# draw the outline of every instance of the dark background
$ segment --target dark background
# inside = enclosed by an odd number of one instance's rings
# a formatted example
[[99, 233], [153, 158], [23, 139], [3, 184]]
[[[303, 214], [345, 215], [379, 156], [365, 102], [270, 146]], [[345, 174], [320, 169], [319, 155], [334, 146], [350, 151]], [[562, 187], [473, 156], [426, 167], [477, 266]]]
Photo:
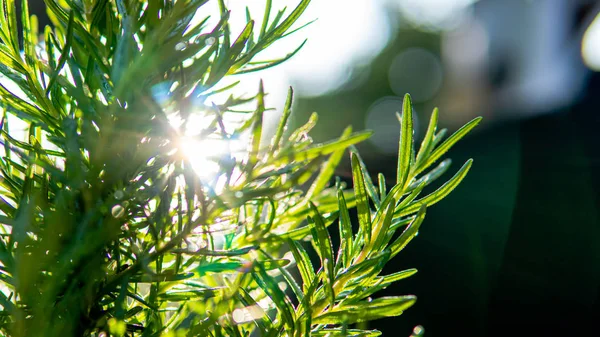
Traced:
[[[439, 59], [443, 76], [442, 84], [434, 94], [416, 101], [414, 106], [420, 121], [427, 121], [433, 106], [440, 106], [442, 126], [453, 130], [479, 114], [486, 122], [448, 154], [454, 164], [444, 178], [449, 178], [467, 158], [474, 158], [473, 168], [461, 186], [442, 202], [430, 208], [419, 236], [386, 267], [389, 272], [414, 267], [420, 272], [388, 289], [381, 295], [417, 294], [418, 303], [400, 317], [373, 322], [370, 326], [382, 330], [385, 336], [408, 336], [415, 325], [421, 324], [429, 336], [600, 336], [600, 75], [585, 67], [580, 54], [582, 36], [600, 8], [595, 1], [504, 1], [480, 0], [471, 7], [470, 20], [449, 31], [433, 31], [408, 22], [399, 15], [400, 26], [395, 38], [369, 66], [354, 69], [348, 87], [316, 97], [305, 97], [296, 105], [297, 120], [305, 120], [310, 112], [319, 110], [321, 117], [313, 135], [320, 141], [339, 135], [347, 122], [359, 129], [369, 127], [385, 135], [376, 142], [366, 143], [359, 148], [371, 173], [383, 172], [390, 182], [395, 177], [398, 128], [393, 116], [405, 91], [419, 97], [419, 90], [430, 91], [426, 84], [435, 80], [435, 65], [424, 61], [428, 55], [423, 52], [414, 58], [402, 57], [404, 65], [394, 72], [394, 60], [407, 51], [426, 51]], [[472, 56], [482, 30], [487, 38], [485, 52], [478, 60]], [[394, 88], [393, 76], [404, 80], [399, 88]], [[417, 137], [424, 132], [426, 122], [420, 122]], [[345, 167], [340, 173], [347, 177], [349, 168]]]

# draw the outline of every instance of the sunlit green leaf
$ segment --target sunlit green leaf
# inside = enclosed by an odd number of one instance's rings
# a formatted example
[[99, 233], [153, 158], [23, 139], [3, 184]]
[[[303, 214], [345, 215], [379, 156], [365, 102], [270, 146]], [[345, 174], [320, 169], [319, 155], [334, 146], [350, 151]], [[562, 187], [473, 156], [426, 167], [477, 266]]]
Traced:
[[[436, 148], [432, 151], [431, 155], [420, 165], [415, 169], [414, 174], [418, 174], [430, 166], [438, 160], [442, 156], [457, 142], [461, 139], [480, 123], [482, 119], [481, 117], [477, 117], [462, 127], [453, 134], [441, 144]], [[436, 136], [436, 139], [441, 139], [441, 137]], [[436, 142], [434, 139], [434, 143]]]
[[412, 204], [402, 208], [398, 207], [396, 210], [396, 216], [403, 216], [411, 214], [418, 211], [422, 205], [426, 205], [428, 207], [436, 203], [441, 200], [448, 195], [451, 191], [455, 189], [466, 176], [472, 165], [472, 159], [469, 159], [454, 176], [435, 191], [427, 196], [417, 200]]
[[289, 246], [290, 244], [290, 249], [293, 254], [298, 269], [302, 278], [303, 282], [303, 289], [306, 294], [308, 288], [310, 284], [316, 277], [316, 275], [313, 267], [307, 252], [299, 244], [292, 240], [288, 240]]
[[391, 317], [400, 315], [407, 309], [411, 307], [416, 301], [415, 296], [404, 296], [400, 297], [382, 297], [369, 302], [364, 302], [359, 304], [346, 307], [337, 308], [327, 312], [315, 318], [313, 322], [320, 324], [330, 324], [338, 322], [345, 322], [349, 324], [353, 323], [373, 320], [386, 317]]
[[371, 239], [372, 230], [371, 219], [371, 213], [366, 190], [363, 172], [357, 156], [353, 154], [351, 157], [352, 159], [352, 171], [354, 190], [357, 200], [357, 207], [359, 223], [365, 242], [369, 242]]
[[422, 161], [425, 158], [430, 154], [433, 140], [437, 127], [439, 110], [435, 107], [431, 115], [427, 130], [420, 147], [416, 159], [416, 165], [418, 166]]
[[377, 337], [382, 335], [381, 331], [373, 330], [362, 330], [354, 329], [332, 328], [325, 328], [315, 332], [311, 332], [311, 336], [320, 337], [332, 337], [336, 336], [355, 337]]
[[359, 132], [353, 134], [342, 140], [337, 140], [325, 143], [310, 147], [307, 149], [296, 152], [288, 151], [283, 151], [277, 155], [274, 161], [274, 164], [280, 164], [291, 160], [300, 162], [314, 159], [320, 156], [328, 155], [334, 152], [365, 140], [371, 136], [372, 132]]
[[[327, 185], [330, 181], [334, 174], [336, 168], [341, 160], [344, 153], [345, 148], [342, 148], [332, 153], [327, 161], [321, 165], [321, 168], [319, 173], [315, 179], [306, 193], [305, 200], [311, 200], [313, 196], [321, 192]], [[352, 127], [347, 127], [344, 131], [340, 137], [340, 140], [344, 140], [345, 138], [349, 137], [352, 132]]]
[[416, 217], [396, 240], [390, 245], [391, 255], [392, 257], [399, 253], [418, 233], [420, 227], [425, 217], [426, 211], [426, 205], [421, 205]]
[[316, 249], [321, 260], [321, 264], [323, 269], [323, 281], [326, 293], [329, 298], [331, 305], [333, 305], [335, 296], [333, 288], [334, 276], [334, 269], [333, 246], [323, 218], [319, 212], [318, 208], [311, 202], [310, 207], [313, 212], [314, 219], [309, 217], [308, 222], [314, 222], [313, 232], [315, 237]]
[[291, 331], [294, 327], [294, 315], [291, 309], [293, 307], [290, 301], [283, 291], [281, 291], [278, 284], [267, 274], [265, 269], [262, 266], [258, 265], [256, 270], [252, 274], [257, 283], [264, 292], [271, 298], [278, 310], [279, 315], [281, 315], [282, 322], [286, 326], [286, 330]]
[[399, 147], [396, 183], [404, 187], [407, 182], [409, 176], [413, 151], [413, 114], [412, 101], [410, 95], [406, 94], [403, 102], [402, 115], [397, 114], [401, 124]]
[[340, 246], [337, 259], [336, 267], [336, 271], [341, 268], [345, 268], [349, 267], [351, 259], [353, 255], [352, 248], [353, 250], [353, 235], [351, 222], [349, 213], [345, 198], [343, 192], [340, 190], [338, 190], [338, 199], [340, 215], [339, 223], [340, 241]]

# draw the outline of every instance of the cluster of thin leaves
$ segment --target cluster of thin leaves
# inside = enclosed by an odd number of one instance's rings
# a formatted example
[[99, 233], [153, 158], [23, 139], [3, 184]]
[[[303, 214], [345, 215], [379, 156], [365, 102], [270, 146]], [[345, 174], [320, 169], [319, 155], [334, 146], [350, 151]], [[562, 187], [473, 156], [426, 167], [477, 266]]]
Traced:
[[[382, 276], [381, 270], [417, 233], [427, 207], [439, 201], [460, 183], [471, 166], [470, 161], [436, 191], [422, 198], [419, 193], [449, 167], [449, 159], [429, 170], [449, 148], [480, 121], [474, 120], [444, 141], [444, 130], [437, 132], [437, 110], [418, 153], [413, 150], [412, 106], [407, 95], [403, 106], [397, 183], [389, 191], [381, 174], [376, 187], [356, 151], [352, 153], [353, 191], [340, 183], [329, 187], [335, 168], [349, 147], [369, 137], [370, 133], [347, 130], [336, 141], [314, 145], [307, 134], [316, 122], [316, 116], [295, 132], [285, 132], [292, 105], [291, 89], [277, 131], [269, 144], [261, 143], [265, 107], [262, 83], [255, 97], [230, 96], [221, 104], [207, 104], [214, 94], [232, 91], [233, 87], [217, 87], [224, 77], [268, 68], [288, 59], [252, 62], [257, 54], [288, 33], [310, 2], [303, 0], [287, 14], [284, 8], [272, 15], [271, 0], [267, 0], [259, 29], [247, 10], [247, 26], [235, 39], [229, 30], [229, 12], [223, 1], [219, 0], [220, 16], [215, 26], [208, 26], [209, 18], [192, 22], [192, 18], [203, 11], [209, 0], [126, 1], [122, 0], [44, 0], [53, 25], [39, 34], [35, 17], [29, 15], [27, 0], [22, 0], [22, 18], [17, 18], [15, 0], [2, 0], [0, 8], [0, 107], [3, 111], [1, 138], [5, 153], [0, 162], [0, 306], [0, 332], [7, 336], [269, 336], [377, 336], [379, 332], [351, 328], [352, 323], [399, 315], [416, 301], [412, 296], [369, 299], [379, 290], [414, 273], [415, 269]], [[195, 138], [228, 140], [248, 135], [248, 151], [237, 157], [230, 152], [214, 159], [222, 170], [209, 181], [202, 181], [180, 149], [180, 140], [194, 110], [210, 118], [206, 125], [199, 125]], [[27, 138], [21, 141], [9, 128], [9, 121], [15, 118], [27, 124]], [[335, 255], [327, 227], [338, 221], [342, 243]], [[320, 259], [320, 266], [313, 266], [303, 242], [311, 242]], [[348, 208], [357, 206], [359, 230], [353, 234]], [[167, 99], [158, 99], [152, 89], [167, 83]], [[232, 127], [223, 121], [230, 114], [246, 116]], [[253, 101], [257, 108], [246, 115], [235, 108]], [[168, 119], [174, 113], [184, 122], [176, 127]], [[22, 23], [23, 53], [19, 41], [18, 20]]]

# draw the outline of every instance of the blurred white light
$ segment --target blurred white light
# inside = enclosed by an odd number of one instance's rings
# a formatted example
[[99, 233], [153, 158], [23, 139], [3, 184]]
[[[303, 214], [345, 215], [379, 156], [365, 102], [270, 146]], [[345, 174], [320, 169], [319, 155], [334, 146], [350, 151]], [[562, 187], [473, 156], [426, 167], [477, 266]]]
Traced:
[[357, 0], [349, 2], [344, 0], [321, 0], [312, 2], [307, 11], [305, 18], [317, 18], [317, 21], [298, 34], [300, 39], [307, 38], [308, 42], [295, 58], [285, 65], [284, 69], [302, 95], [320, 95], [326, 92], [338, 89], [350, 79], [350, 71], [355, 64], [368, 64], [387, 44], [391, 36], [391, 28], [382, 0]]
[[[212, 121], [212, 117], [203, 115], [201, 111], [191, 115], [185, 130], [185, 135], [180, 138], [180, 148], [184, 156], [189, 160], [192, 167], [199, 177], [207, 181], [217, 176], [223, 168], [219, 163], [223, 159], [230, 160], [234, 157], [241, 161], [246, 152], [247, 140], [244, 136], [236, 139], [226, 139], [219, 137], [211, 138], [211, 136], [200, 138], [199, 135]], [[232, 126], [225, 121], [225, 128]], [[171, 123], [177, 123], [173, 119]]]
[[[234, 76], [225, 79], [218, 87], [223, 87], [235, 81], [241, 81], [233, 90], [218, 94], [210, 98], [216, 104], [225, 101], [230, 93], [249, 96], [256, 94], [259, 80], [263, 80], [265, 90], [268, 94], [265, 105], [278, 108], [266, 110], [264, 118], [266, 122], [264, 136], [270, 135], [276, 125], [289, 88], [292, 85], [297, 96], [317, 96], [342, 88], [348, 88], [351, 77], [354, 83], [356, 76], [350, 72], [356, 66], [366, 66], [380, 53], [387, 44], [396, 28], [389, 19], [389, 0], [312, 0], [299, 22], [291, 30], [316, 19], [316, 21], [297, 32], [285, 37], [254, 57], [253, 61], [275, 60], [286, 56], [307, 40], [303, 48], [291, 59], [273, 68], [258, 72]], [[236, 36], [243, 30], [246, 20], [245, 14], [247, 5], [255, 24], [255, 33], [262, 24], [265, 1], [250, 1], [230, 0], [225, 3], [231, 11], [230, 23], [232, 35]], [[206, 25], [208, 30], [218, 22], [219, 12], [216, 2], [208, 2], [207, 7], [197, 13], [194, 22], [200, 22], [208, 13], [212, 15]], [[277, 11], [286, 7], [287, 16], [300, 0], [274, 0], [270, 21]], [[243, 108], [251, 110], [254, 106], [248, 105]]]
[[392, 62], [389, 69], [388, 76], [390, 87], [396, 95], [402, 96], [407, 93], [411, 94], [413, 101], [418, 102], [429, 100], [437, 93], [441, 86], [443, 77], [443, 71], [441, 63], [438, 57], [429, 51], [421, 48], [409, 48], [397, 55]]
[[462, 77], [471, 76], [477, 72], [481, 72], [485, 64], [489, 51], [489, 36], [480, 21], [473, 19], [464, 22], [455, 30], [444, 35], [441, 44], [442, 54], [444, 58], [445, 64], [449, 64], [453, 75]]
[[220, 167], [218, 161], [220, 157], [230, 152], [228, 142], [224, 140], [211, 139], [201, 140], [200, 141], [196, 140], [192, 137], [183, 137], [181, 140], [181, 148], [184, 154], [190, 162], [195, 172], [202, 178], [211, 178], [219, 172]]
[[447, 30], [456, 27], [461, 21], [463, 17], [470, 5], [478, 0], [389, 0], [397, 3], [400, 9], [406, 18], [425, 29], [436, 30]]
[[255, 321], [262, 318], [265, 314], [262, 308], [258, 305], [252, 305], [242, 308], [236, 308], [232, 313], [232, 318], [235, 323], [240, 324]]
[[[29, 124], [23, 120], [18, 118], [12, 114], [8, 113], [7, 116], [7, 120], [9, 127], [10, 135], [14, 138], [21, 140], [28, 141], [27, 135], [28, 135]], [[0, 73], [0, 85], [4, 86], [8, 91], [20, 98], [30, 103], [30, 101], [26, 94], [13, 82], [6, 77]], [[0, 111], [4, 111], [1, 108]]]
[[581, 53], [585, 64], [591, 69], [595, 71], [600, 71], [600, 14], [596, 16], [596, 17], [586, 31], [583, 36]]
[[[300, 20], [291, 30], [313, 20], [317, 20], [301, 30], [282, 39], [255, 57], [253, 61], [279, 59], [296, 49], [302, 42], [307, 41], [303, 48], [289, 61], [269, 70], [238, 76], [231, 80], [242, 80], [237, 90], [251, 94], [256, 92], [258, 80], [263, 79], [271, 104], [283, 104], [288, 86], [293, 84], [295, 91], [302, 96], [317, 96], [340, 88], [346, 84], [351, 77], [351, 69], [356, 65], [367, 65], [388, 44], [392, 31], [385, 6], [388, 0], [313, 0], [307, 8]], [[264, 9], [264, 1], [236, 1], [230, 0], [226, 3], [231, 12], [230, 20], [232, 35], [236, 36], [242, 30], [245, 23], [245, 7], [248, 6], [252, 17], [255, 21], [255, 32], [261, 26]], [[287, 6], [286, 16], [299, 1], [273, 0], [272, 19], [277, 11]], [[217, 6], [213, 8], [207, 7], [193, 19], [198, 22], [204, 18], [207, 10], [213, 10], [213, 14], [218, 12]], [[213, 15], [207, 24], [209, 28], [218, 21], [218, 15]]]

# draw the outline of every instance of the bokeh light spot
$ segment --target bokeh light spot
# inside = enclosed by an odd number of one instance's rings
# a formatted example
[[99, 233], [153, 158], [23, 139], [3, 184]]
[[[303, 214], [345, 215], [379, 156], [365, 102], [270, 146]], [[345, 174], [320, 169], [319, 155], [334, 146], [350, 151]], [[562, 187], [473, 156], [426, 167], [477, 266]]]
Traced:
[[125, 213], [125, 210], [121, 205], [117, 204], [118, 205], [113, 206], [111, 210], [111, 213], [114, 218], [118, 218], [122, 217]]
[[600, 14], [598, 14], [591, 24], [587, 29], [583, 36], [581, 53], [585, 64], [591, 69], [595, 71], [600, 71]]
[[443, 69], [439, 58], [431, 52], [422, 48], [409, 48], [396, 56], [390, 66], [388, 74], [389, 83], [392, 90], [397, 96], [402, 96], [406, 93], [410, 93], [414, 102], [421, 102], [431, 99], [439, 90], [441, 86], [443, 77]]

